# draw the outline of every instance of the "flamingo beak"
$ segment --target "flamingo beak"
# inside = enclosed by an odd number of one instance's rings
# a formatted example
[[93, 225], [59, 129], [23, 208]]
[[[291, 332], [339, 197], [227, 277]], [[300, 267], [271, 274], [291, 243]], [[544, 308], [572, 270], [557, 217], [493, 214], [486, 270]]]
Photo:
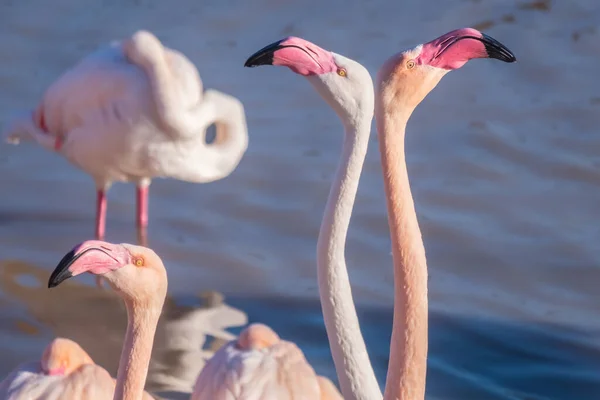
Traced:
[[100, 275], [117, 269], [129, 263], [131, 256], [125, 247], [121, 245], [117, 245], [101, 241], [91, 240], [78, 245], [63, 257], [49, 278], [48, 287], [52, 288], [57, 286], [61, 283], [70, 278], [85, 272], [89, 272], [96, 275]]
[[482, 33], [482, 37], [478, 38], [483, 44], [487, 53], [489, 58], [497, 59], [509, 63], [516, 62], [516, 58], [514, 54], [504, 45], [495, 39], [487, 35]]
[[259, 50], [249, 57], [245, 62], [244, 67], [255, 67], [263, 65], [273, 65], [274, 58], [274, 54], [276, 51], [289, 46], [281, 45], [287, 39], [283, 39], [268, 45]]

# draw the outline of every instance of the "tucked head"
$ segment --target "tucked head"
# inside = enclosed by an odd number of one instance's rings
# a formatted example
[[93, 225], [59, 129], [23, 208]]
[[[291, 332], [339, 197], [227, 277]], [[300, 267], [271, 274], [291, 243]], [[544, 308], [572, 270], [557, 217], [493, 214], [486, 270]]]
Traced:
[[281, 341], [280, 340], [279, 336], [269, 327], [263, 324], [255, 323], [250, 325], [240, 333], [237, 343], [237, 347], [242, 350], [258, 350], [271, 347]]
[[264, 65], [286, 66], [294, 72], [307, 78], [343, 120], [362, 118], [370, 115], [369, 122], [372, 117], [373, 107], [373, 84], [369, 72], [359, 63], [338, 54], [325, 50], [318, 46], [301, 38], [289, 37], [273, 43], [261, 49], [248, 58], [244, 65], [246, 67], [254, 67]]
[[514, 54], [500, 42], [472, 28], [465, 28], [452, 31], [434, 40], [393, 56], [385, 62], [379, 71], [377, 80], [379, 89], [392, 89], [392, 92], [387, 94], [389, 98], [403, 97], [406, 107], [416, 107], [422, 100], [437, 84], [447, 72], [460, 68], [470, 60], [476, 58], [491, 58], [510, 63], [517, 61]]
[[127, 244], [115, 244], [94, 240], [90, 240], [77, 245], [67, 254], [63, 258], [50, 276], [48, 287], [53, 288], [67, 279], [85, 272], [104, 276], [114, 289], [122, 294], [126, 300], [136, 300], [141, 301], [160, 300], [161, 306], [166, 295], [167, 283], [166, 271], [160, 258], [155, 252], [148, 248]]
[[43, 353], [41, 360], [41, 366], [44, 373], [54, 376], [57, 375], [63, 376], [68, 375], [82, 365], [89, 364], [93, 364], [91, 357], [74, 341], [64, 338], [56, 338], [47, 346]]

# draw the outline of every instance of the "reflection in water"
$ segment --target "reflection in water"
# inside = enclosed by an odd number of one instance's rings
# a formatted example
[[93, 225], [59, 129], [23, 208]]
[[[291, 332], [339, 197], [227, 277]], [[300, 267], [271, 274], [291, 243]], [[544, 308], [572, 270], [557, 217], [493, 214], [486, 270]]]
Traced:
[[[126, 312], [121, 300], [112, 291], [82, 284], [72, 280], [66, 281], [57, 289], [47, 289], [48, 271], [17, 261], [8, 261], [0, 264], [0, 289], [4, 301], [0, 305], [13, 308], [13, 315], [9, 317], [3, 313], [1, 335], [11, 336], [11, 340], [2, 340], [0, 350], [3, 355], [15, 347], [15, 337], [21, 337], [23, 344], [20, 354], [9, 361], [5, 356], [0, 367], [1, 376], [5, 375], [20, 363], [32, 359], [39, 359], [41, 352], [50, 340], [57, 336], [69, 338], [80, 344], [98, 364], [103, 366], [115, 377], [127, 321]], [[196, 378], [207, 360], [224, 343], [236, 337], [224, 329], [245, 325], [248, 319], [244, 313], [226, 304], [222, 295], [217, 292], [204, 292], [198, 296], [180, 301], [167, 297], [158, 327], [147, 384], [148, 391], [166, 391], [190, 393]]]
[[176, 305], [171, 301], [169, 306], [164, 309], [156, 336], [148, 378], [148, 389], [152, 391], [161, 391], [191, 393], [196, 379], [206, 362], [220, 346], [236, 337], [224, 329], [245, 325], [248, 321], [246, 316], [243, 312], [225, 304], [223, 296], [217, 292], [207, 292], [201, 294], [199, 298], [188, 299], [187, 305], [178, 300]]

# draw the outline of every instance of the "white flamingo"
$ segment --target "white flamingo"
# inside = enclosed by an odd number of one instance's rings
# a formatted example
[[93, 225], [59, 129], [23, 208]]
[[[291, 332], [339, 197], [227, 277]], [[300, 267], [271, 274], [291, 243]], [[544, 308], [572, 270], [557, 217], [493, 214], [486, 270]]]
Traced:
[[[321, 234], [335, 239], [333, 245], [337, 245], [340, 239], [343, 248], [347, 227], [331, 220], [334, 213], [342, 218], [350, 216], [367, 147], [374, 107], [373, 83], [368, 71], [359, 63], [337, 54], [329, 52], [303, 39], [291, 37], [266, 46], [248, 58], [244, 66], [277, 65], [286, 66], [307, 78], [339, 116], [346, 130], [343, 152], [344, 162], [336, 174], [336, 182], [332, 187]], [[196, 383], [193, 400], [215, 399], [220, 400], [300, 399], [341, 399], [341, 395], [330, 381], [317, 377], [296, 345], [283, 341], [267, 326], [250, 326], [238, 339], [221, 348], [203, 369]], [[327, 283], [322, 284], [320, 275], [321, 291], [331, 290]], [[329, 329], [331, 321], [331, 315], [324, 313]], [[332, 306], [323, 305], [324, 312], [333, 310]], [[360, 384], [378, 384], [373, 378], [373, 382], [364, 381]], [[341, 174], [348, 176], [342, 180]]]
[[[137, 226], [143, 243], [145, 242], [148, 206], [148, 188], [152, 178], [167, 177], [197, 183], [211, 182], [226, 177], [236, 168], [247, 148], [248, 139], [244, 107], [237, 99], [214, 90], [204, 91], [197, 69], [181, 52], [164, 47], [154, 35], [146, 31], [140, 31], [122, 42], [114, 42], [90, 54], [61, 76], [48, 88], [36, 110], [28, 112], [12, 121], [5, 132], [8, 142], [15, 143], [24, 140], [34, 140], [47, 149], [61, 154], [73, 164], [92, 176], [97, 187], [96, 239], [105, 237], [106, 193], [113, 182], [134, 182], [137, 186]], [[217, 136], [213, 144], [206, 145], [206, 130], [214, 122], [217, 128]]]

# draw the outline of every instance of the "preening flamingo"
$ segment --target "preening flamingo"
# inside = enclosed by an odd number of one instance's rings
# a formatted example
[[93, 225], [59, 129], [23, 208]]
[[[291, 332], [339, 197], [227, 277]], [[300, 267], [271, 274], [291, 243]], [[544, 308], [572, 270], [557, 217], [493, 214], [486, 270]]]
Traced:
[[64, 338], [56, 338], [45, 349], [40, 361], [26, 363], [20, 366], [5, 378], [0, 385], [0, 397], [4, 400], [109, 400], [113, 397], [115, 383], [106, 370], [94, 363], [89, 355], [74, 341]]
[[345, 399], [365, 399], [382, 398], [379, 386], [372, 368], [361, 332], [354, 304], [344, 255], [346, 238], [362, 169], [367, 151], [374, 109], [374, 90], [370, 74], [360, 63], [326, 50], [301, 38], [291, 37], [274, 43], [260, 50], [248, 59], [246, 66], [272, 65], [285, 66], [306, 78], [338, 115], [344, 127], [342, 154], [330, 191], [319, 234], [317, 249], [317, 268], [320, 299], [330, 346], [342, 392]]
[[[403, 142], [404, 127], [412, 111], [447, 71], [458, 68], [472, 58], [495, 58], [508, 62], [515, 61], [514, 55], [504, 46], [495, 40], [472, 29], [460, 29], [393, 58], [384, 67], [379, 77], [379, 87], [390, 90], [379, 93], [378, 122], [381, 138], [380, 143], [393, 245], [395, 281], [394, 325], [392, 337], [390, 362], [386, 384], [385, 399], [414, 399], [424, 399], [427, 347], [427, 275], [424, 249], [407, 178]], [[371, 118], [359, 112], [361, 104], [345, 97], [360, 87], [372, 96], [372, 84], [368, 74], [358, 85], [343, 58], [297, 38], [288, 38], [266, 47], [249, 59], [247, 65], [283, 65], [308, 78], [325, 99], [338, 113], [344, 124], [346, 132], [341, 162], [334, 179], [319, 236], [317, 256], [320, 296], [331, 349], [344, 398], [365, 400], [382, 398], [360, 329], [353, 302], [344, 255], [345, 240], [360, 174], [366, 151]], [[393, 114], [397, 108], [406, 119], [397, 124]], [[403, 64], [409, 73], [401, 74], [402, 68]], [[388, 119], [392, 122], [384, 124], [379, 121]], [[391, 130], [402, 130], [393, 134]]]
[[[137, 226], [143, 243], [148, 219], [148, 189], [152, 178], [165, 177], [199, 183], [211, 182], [228, 176], [237, 166], [246, 150], [248, 141], [244, 107], [236, 98], [214, 90], [204, 90], [196, 67], [181, 52], [165, 47], [151, 32], [139, 31], [123, 42], [114, 42], [90, 54], [61, 76], [48, 88], [36, 110], [28, 112], [11, 122], [5, 132], [8, 141], [14, 143], [24, 140], [34, 140], [47, 149], [62, 154], [73, 164], [92, 176], [97, 187], [97, 203], [95, 233], [96, 239], [104, 239], [106, 211], [106, 192], [114, 181], [133, 182], [137, 185]], [[214, 143], [206, 144], [206, 130], [214, 122], [218, 130]]]
[[127, 244], [113, 244], [101, 241], [91, 240], [82, 243], [65, 255], [51, 275], [48, 284], [49, 288], [55, 287], [68, 278], [87, 272], [103, 276], [113, 288], [123, 299], [127, 310], [128, 324], [118, 369], [114, 400], [143, 400], [145, 386], [155, 333], [167, 292], [167, 277], [165, 268], [159, 256], [149, 248]]
[[409, 183], [404, 143], [406, 125], [414, 109], [437, 84], [446, 73], [461, 67], [468, 61], [475, 58], [492, 58], [511, 63], [516, 61], [514, 54], [505, 46], [496, 40], [474, 29], [465, 28], [452, 31], [434, 40], [393, 56], [385, 62], [378, 72], [375, 109], [392, 247], [394, 270], [394, 312], [390, 354], [384, 399], [424, 399], [425, 391], [428, 337], [427, 267], [424, 247]]

